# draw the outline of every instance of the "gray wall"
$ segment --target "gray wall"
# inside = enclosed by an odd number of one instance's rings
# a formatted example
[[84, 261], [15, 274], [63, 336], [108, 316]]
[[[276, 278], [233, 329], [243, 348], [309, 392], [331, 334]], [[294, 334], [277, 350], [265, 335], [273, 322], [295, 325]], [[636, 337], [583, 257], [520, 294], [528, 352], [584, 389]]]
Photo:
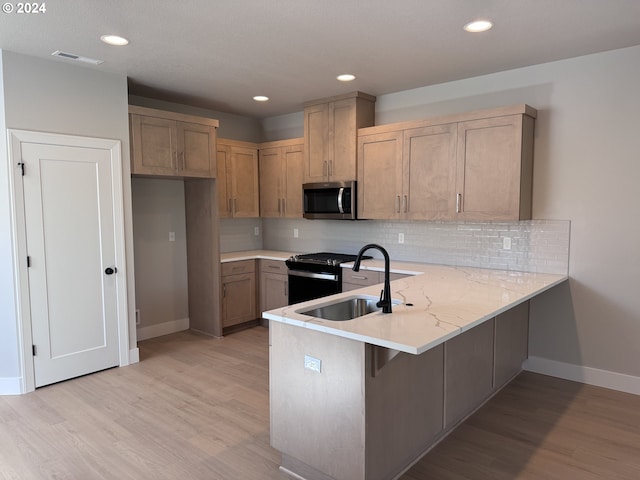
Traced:
[[[640, 108], [640, 47], [628, 48], [386, 95], [379, 96], [376, 103], [376, 124], [382, 124], [526, 102], [539, 110], [535, 140], [533, 215], [535, 219], [569, 220], [571, 225], [569, 285], [546, 295], [532, 305], [530, 355], [571, 364], [640, 377], [640, 298], [637, 285], [640, 268], [640, 225], [637, 221], [637, 183], [640, 178], [640, 138], [637, 119]], [[265, 120], [265, 129], [273, 139], [280, 136], [279, 128], [291, 132], [290, 117]]]
[[129, 95], [129, 103], [133, 105], [145, 107], [208, 118], [218, 119], [220, 123], [217, 133], [217, 137], [242, 141], [255, 142], [259, 142], [263, 141], [263, 128], [259, 120], [247, 117], [180, 104], [153, 99], [139, 96]]
[[[129, 139], [127, 109], [127, 85], [125, 76], [102, 72], [99, 67], [79, 67], [60, 60], [43, 60], [3, 50], [2, 59], [6, 128], [20, 129], [115, 139], [122, 141], [123, 183], [125, 216], [126, 254], [128, 259], [132, 259], [131, 208], [129, 173]], [[6, 217], [6, 199], [8, 195], [8, 164], [5, 147], [0, 158], [0, 196], [2, 200], [0, 210], [0, 250], [1, 262], [0, 283], [2, 299], [0, 306], [0, 377], [16, 377], [21, 374], [18, 368], [16, 327], [18, 320], [13, 306], [15, 291], [13, 278], [9, 279], [7, 275], [13, 276], [12, 254], [6, 239], [11, 226]], [[136, 345], [133, 303], [133, 262], [127, 268], [129, 285], [131, 336], [131, 349]]]
[[[140, 328], [148, 326], [188, 318], [188, 292], [185, 213], [184, 184], [182, 180], [142, 178], [132, 178], [132, 199], [136, 281], [136, 306], [140, 311]], [[168, 232], [174, 232], [176, 241], [170, 241]]]

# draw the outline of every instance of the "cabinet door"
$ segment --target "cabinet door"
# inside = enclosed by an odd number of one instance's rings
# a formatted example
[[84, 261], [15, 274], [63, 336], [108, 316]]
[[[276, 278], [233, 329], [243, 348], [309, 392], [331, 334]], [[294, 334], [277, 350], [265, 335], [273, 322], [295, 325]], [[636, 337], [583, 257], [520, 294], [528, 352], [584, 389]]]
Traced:
[[138, 174], [157, 175], [176, 176], [177, 133], [175, 121], [154, 117], [132, 114], [131, 119], [132, 153], [132, 174]]
[[277, 217], [281, 216], [283, 208], [283, 198], [281, 185], [282, 181], [281, 148], [266, 148], [259, 151], [259, 169], [260, 217]]
[[304, 109], [304, 114], [305, 164], [304, 168], [305, 182], [312, 182], [325, 181], [328, 177], [328, 167], [330, 142], [329, 133], [329, 103], [311, 106]]
[[404, 135], [403, 164], [404, 175], [401, 209], [407, 218], [417, 220], [444, 219], [453, 217], [455, 210], [456, 147], [457, 139], [457, 124], [451, 124], [405, 130]]
[[302, 218], [303, 212], [303, 199], [302, 188], [304, 172], [304, 144], [283, 147], [282, 158], [282, 183], [284, 187], [284, 193], [282, 213], [284, 217], [291, 218]]
[[236, 218], [259, 217], [259, 187], [258, 164], [258, 154], [257, 149], [238, 147], [231, 147], [231, 171], [230, 175], [231, 183], [231, 198], [232, 216]]
[[178, 148], [178, 168], [181, 176], [188, 177], [216, 178], [216, 168], [215, 129], [210, 126], [183, 122], [177, 122]]
[[352, 98], [334, 102], [330, 104], [329, 119], [329, 128], [330, 142], [332, 149], [329, 160], [329, 177], [331, 181], [346, 181], [353, 180], [356, 176], [356, 156], [357, 140], [356, 117], [356, 99]]
[[249, 273], [247, 274], [233, 275], [222, 277], [222, 323], [223, 327], [227, 327], [256, 319], [255, 298], [255, 273]]
[[400, 214], [400, 208], [402, 185], [402, 131], [359, 136], [358, 142], [358, 172], [357, 177], [358, 217], [365, 219], [389, 219], [398, 218]]
[[268, 273], [261, 273], [261, 280], [260, 290], [261, 298], [261, 311], [265, 311], [286, 306], [288, 303], [288, 279], [287, 275]]
[[520, 197], [522, 150], [522, 114], [505, 116], [459, 123], [458, 130], [457, 171], [457, 193], [460, 194], [458, 219], [466, 219], [517, 220], [521, 218], [520, 211]]
[[230, 147], [218, 144], [217, 148], [216, 163], [217, 176], [216, 184], [218, 207], [218, 214], [220, 218], [229, 218], [231, 215], [231, 199], [228, 187], [230, 183], [229, 174], [229, 166], [231, 162], [230, 155]]

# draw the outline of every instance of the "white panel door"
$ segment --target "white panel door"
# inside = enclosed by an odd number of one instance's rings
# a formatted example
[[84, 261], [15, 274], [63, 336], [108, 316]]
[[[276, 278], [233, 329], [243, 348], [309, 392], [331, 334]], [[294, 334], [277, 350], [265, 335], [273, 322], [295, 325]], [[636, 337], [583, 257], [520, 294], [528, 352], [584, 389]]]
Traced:
[[25, 171], [23, 186], [27, 248], [29, 259], [28, 275], [33, 343], [35, 347], [34, 366], [36, 387], [37, 387], [119, 365], [117, 277], [114, 225], [114, 209], [110, 151], [102, 149], [30, 143], [21, 143], [21, 150]]

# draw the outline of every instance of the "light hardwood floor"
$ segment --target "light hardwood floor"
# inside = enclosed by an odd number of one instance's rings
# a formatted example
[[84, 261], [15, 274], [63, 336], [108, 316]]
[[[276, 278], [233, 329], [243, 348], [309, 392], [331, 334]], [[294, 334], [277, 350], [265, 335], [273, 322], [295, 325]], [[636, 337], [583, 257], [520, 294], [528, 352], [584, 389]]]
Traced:
[[[185, 332], [140, 342], [140, 364], [113, 369], [46, 387], [28, 395], [0, 398], [0, 479], [188, 479], [237, 480], [287, 479], [278, 469], [279, 453], [269, 446], [268, 369], [267, 329], [258, 326], [217, 340]], [[640, 479], [640, 397], [528, 373], [522, 374], [403, 476], [401, 480], [560, 479]]]

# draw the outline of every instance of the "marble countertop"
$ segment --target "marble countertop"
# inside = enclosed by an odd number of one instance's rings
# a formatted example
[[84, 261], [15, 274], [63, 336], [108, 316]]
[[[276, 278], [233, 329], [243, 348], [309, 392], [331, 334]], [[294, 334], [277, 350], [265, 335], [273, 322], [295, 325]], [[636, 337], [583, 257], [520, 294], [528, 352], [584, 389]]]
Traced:
[[223, 253], [220, 255], [221, 263], [244, 260], [258, 259], [279, 260], [285, 261], [291, 256], [299, 252], [290, 252], [267, 250], [252, 250], [250, 251], [246, 251]]
[[[477, 325], [567, 280], [567, 275], [534, 273], [401, 262], [391, 262], [391, 271], [398, 273], [405, 273], [413, 276], [391, 282], [392, 299], [402, 303], [393, 306], [393, 313], [387, 314], [376, 312], [348, 321], [330, 321], [297, 313], [357, 295], [366, 295], [378, 298], [382, 288], [381, 284], [263, 312], [263, 317], [269, 320], [286, 323], [413, 354], [420, 354]], [[361, 262], [361, 270], [385, 271], [383, 260], [373, 259]]]

